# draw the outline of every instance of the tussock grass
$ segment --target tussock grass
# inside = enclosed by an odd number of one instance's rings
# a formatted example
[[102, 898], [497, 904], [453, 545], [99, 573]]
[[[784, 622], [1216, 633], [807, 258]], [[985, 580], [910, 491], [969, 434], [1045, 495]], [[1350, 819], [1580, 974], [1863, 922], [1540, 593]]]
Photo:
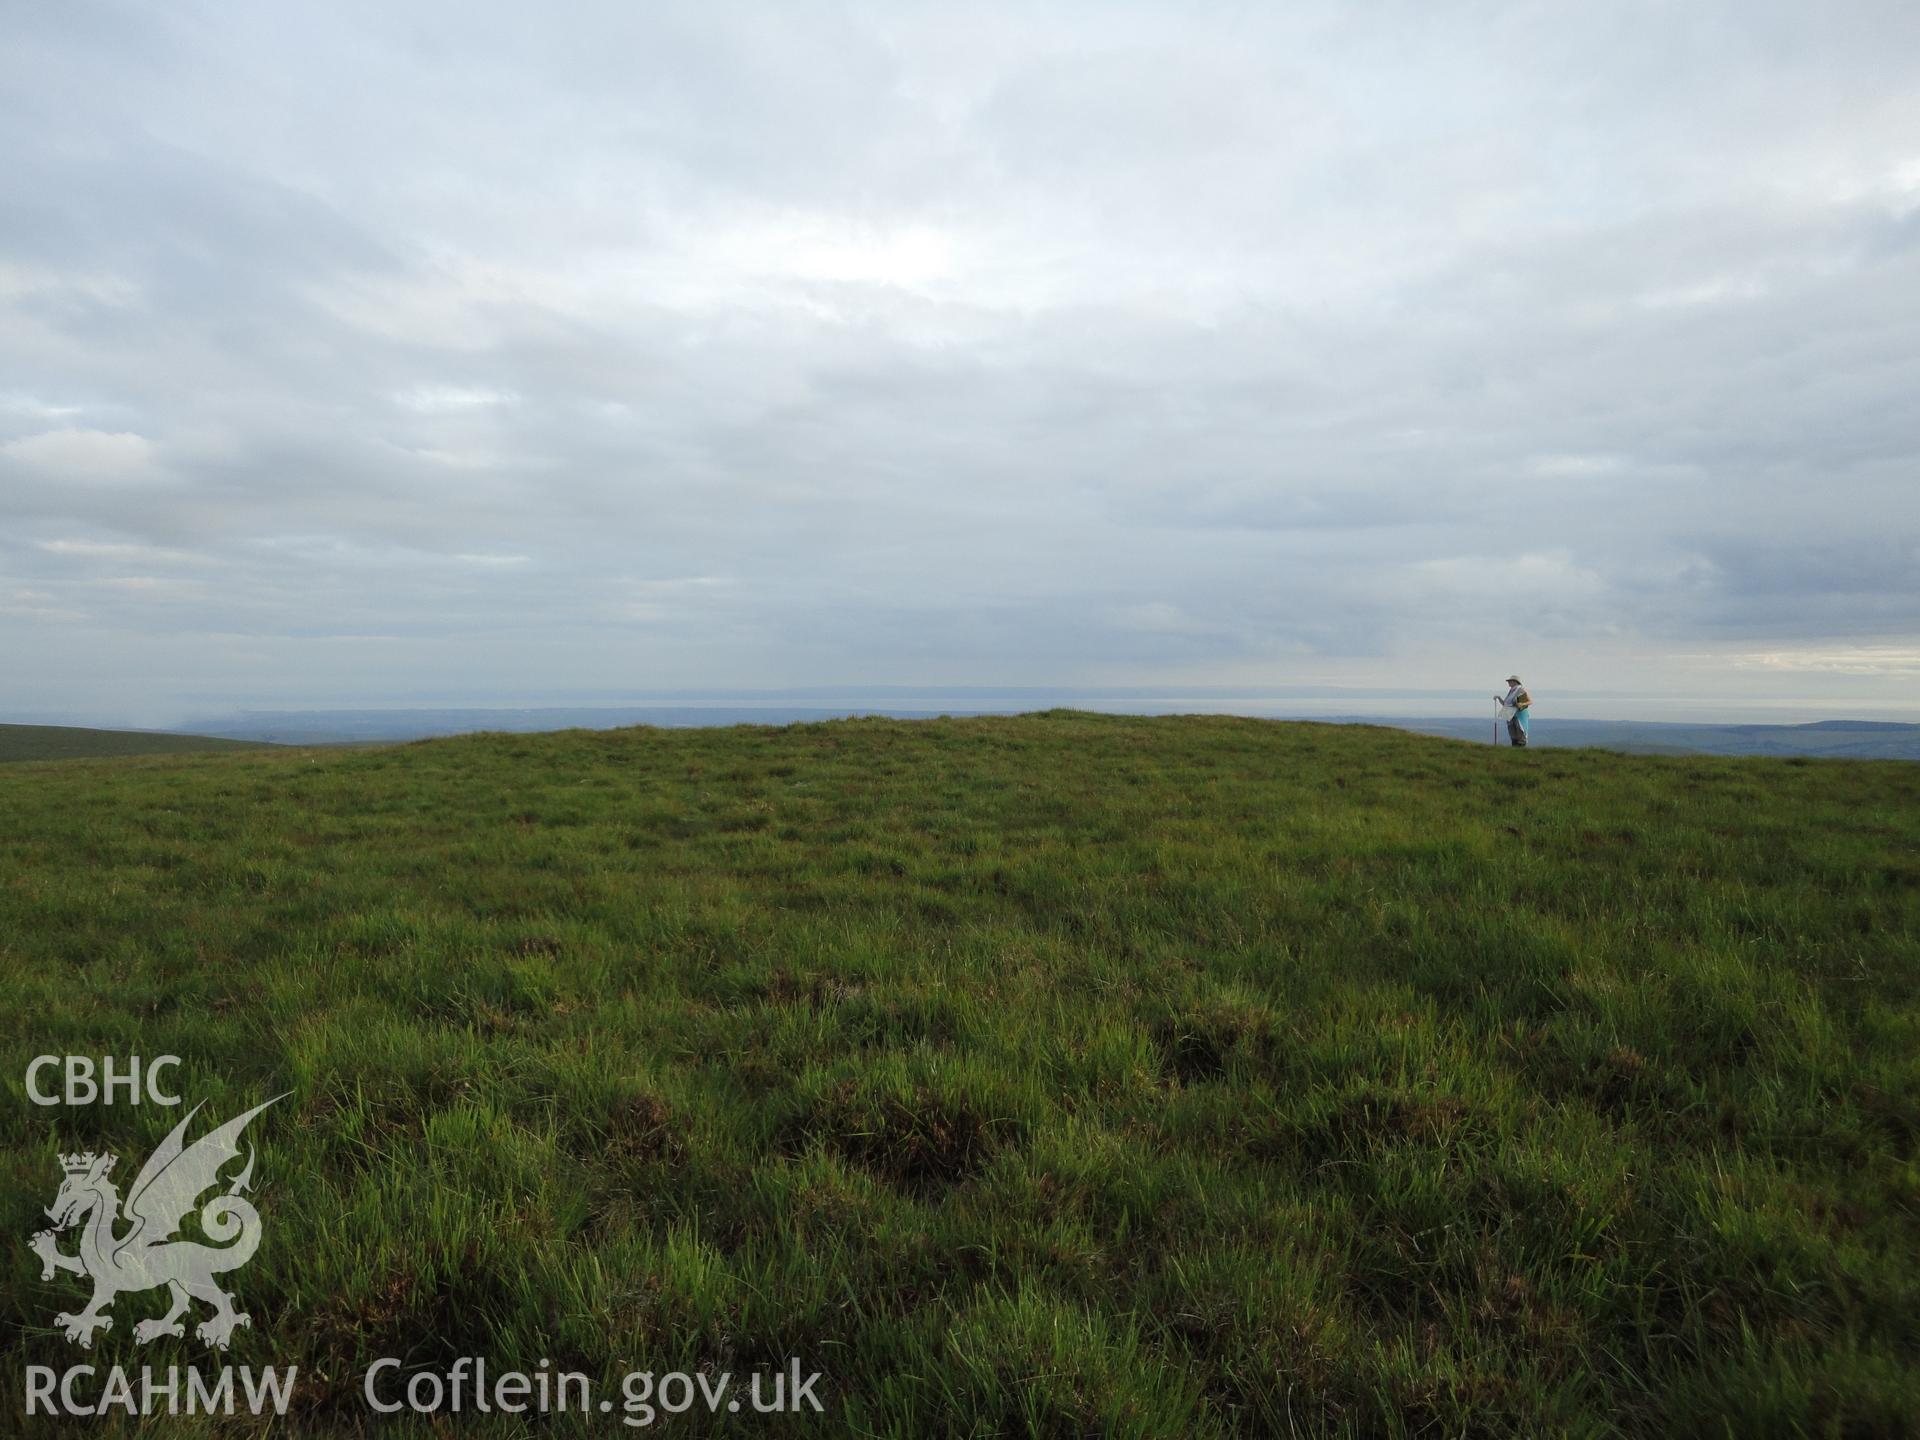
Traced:
[[[0, 1153], [8, 1387], [24, 1363], [73, 1363], [50, 1318], [76, 1299], [71, 1277], [43, 1285], [25, 1244], [57, 1182], [56, 1147], [113, 1147], [142, 1159], [179, 1112], [121, 1106], [49, 1113], [24, 1103], [24, 1065], [41, 1052], [183, 1055], [182, 1088], [220, 1117], [290, 1088], [259, 1128], [267, 1240], [237, 1286], [255, 1321], [233, 1359], [300, 1366], [303, 1429], [354, 1434], [363, 1366], [378, 1355], [587, 1370], [778, 1367], [791, 1354], [830, 1377], [821, 1433], [906, 1435], [1913, 1435], [1920, 1416], [1920, 767], [1485, 749], [1383, 729], [1053, 712], [1011, 719], [478, 736], [386, 748], [11, 766], [0, 776]], [[90, 1360], [184, 1364], [191, 1345], [133, 1346], [134, 1299]], [[690, 1414], [672, 1432], [725, 1428]]]

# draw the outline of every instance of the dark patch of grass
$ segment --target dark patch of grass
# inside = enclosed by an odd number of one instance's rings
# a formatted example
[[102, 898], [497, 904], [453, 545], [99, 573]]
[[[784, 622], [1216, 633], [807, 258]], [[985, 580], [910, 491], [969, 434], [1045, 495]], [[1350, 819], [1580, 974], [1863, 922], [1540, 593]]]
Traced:
[[980, 1174], [1011, 1128], [962, 1100], [920, 1087], [903, 1094], [880, 1091], [851, 1078], [836, 1085], [811, 1104], [786, 1127], [779, 1142], [788, 1151], [817, 1143], [886, 1183], [923, 1200], [935, 1199]]

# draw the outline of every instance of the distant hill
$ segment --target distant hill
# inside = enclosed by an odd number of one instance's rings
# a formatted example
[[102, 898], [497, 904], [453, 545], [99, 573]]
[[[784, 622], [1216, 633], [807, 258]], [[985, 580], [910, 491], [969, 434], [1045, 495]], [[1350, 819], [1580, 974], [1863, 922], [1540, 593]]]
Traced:
[[1920, 727], [1908, 723], [1859, 720], [1824, 720], [1790, 728], [1811, 731], [1864, 731], [1868, 732], [1913, 731]]
[[75, 758], [93, 758], [263, 748], [258, 742], [165, 732], [110, 730], [60, 726], [0, 724], [0, 762], [56, 760]]

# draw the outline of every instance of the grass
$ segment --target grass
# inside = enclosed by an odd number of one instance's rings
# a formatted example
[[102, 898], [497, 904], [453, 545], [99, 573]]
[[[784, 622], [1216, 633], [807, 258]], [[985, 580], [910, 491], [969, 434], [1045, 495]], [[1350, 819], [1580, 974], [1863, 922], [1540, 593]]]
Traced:
[[0, 762], [53, 760], [249, 749], [260, 748], [256, 742], [156, 732], [108, 730], [60, 726], [0, 724]]
[[[299, 1365], [299, 1430], [358, 1434], [361, 1372], [373, 1357], [580, 1369], [777, 1368], [791, 1355], [827, 1375], [822, 1418], [734, 1424], [738, 1433], [933, 1435], [1915, 1435], [1920, 1414], [1920, 767], [1481, 748], [1384, 729], [1054, 712], [1011, 719], [476, 736], [367, 751], [289, 751], [13, 766], [0, 775], [0, 1176], [7, 1388], [25, 1365], [76, 1362], [50, 1320], [80, 1297], [74, 1277], [43, 1283], [25, 1244], [59, 1180], [55, 1149], [117, 1147], [131, 1170], [180, 1114], [147, 1106], [42, 1111], [24, 1103], [21, 1074], [35, 1053], [181, 1055], [180, 1089], [220, 1119], [290, 1089], [257, 1125], [266, 1243], [234, 1285], [255, 1320], [231, 1363]], [[133, 1297], [90, 1363], [206, 1363], [198, 1346], [132, 1343]], [[724, 1431], [695, 1411], [666, 1426], [675, 1435]]]

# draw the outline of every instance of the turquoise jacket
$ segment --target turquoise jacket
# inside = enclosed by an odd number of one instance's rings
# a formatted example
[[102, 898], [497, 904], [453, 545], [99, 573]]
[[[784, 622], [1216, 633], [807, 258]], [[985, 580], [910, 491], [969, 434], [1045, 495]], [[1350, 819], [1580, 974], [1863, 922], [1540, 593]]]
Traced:
[[1524, 687], [1516, 685], [1511, 687], [1502, 700], [1503, 705], [1514, 710], [1514, 717], [1523, 732], [1529, 731], [1529, 717], [1530, 705], [1514, 705], [1514, 698], [1524, 692]]

